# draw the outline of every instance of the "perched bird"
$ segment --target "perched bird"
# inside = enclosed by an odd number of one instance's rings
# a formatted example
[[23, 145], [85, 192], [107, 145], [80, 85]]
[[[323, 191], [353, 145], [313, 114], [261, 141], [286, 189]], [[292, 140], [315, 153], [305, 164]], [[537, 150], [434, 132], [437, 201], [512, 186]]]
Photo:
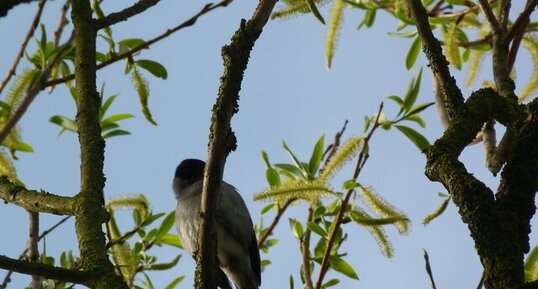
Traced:
[[[246, 206], [238, 191], [231, 185], [223, 181], [220, 188], [221, 196], [217, 204], [216, 218], [217, 228], [217, 255], [220, 270], [218, 270], [219, 287], [223, 289], [231, 289], [230, 285], [224, 274], [233, 281], [237, 289], [258, 289], [261, 283], [261, 276], [260, 257], [255, 233], [253, 229], [253, 224]], [[173, 184], [173, 190], [178, 201], [176, 209], [176, 225], [185, 249], [193, 255], [199, 250], [199, 232], [202, 221], [200, 214], [201, 200], [205, 162], [197, 159], [185, 159], [180, 163], [175, 172]]]

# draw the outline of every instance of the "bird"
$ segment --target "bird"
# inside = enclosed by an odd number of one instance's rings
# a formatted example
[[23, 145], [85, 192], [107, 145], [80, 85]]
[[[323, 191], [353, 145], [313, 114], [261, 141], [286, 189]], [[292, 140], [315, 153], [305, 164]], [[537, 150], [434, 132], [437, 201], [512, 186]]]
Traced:
[[[226, 275], [234, 283], [237, 289], [258, 289], [261, 284], [261, 278], [260, 255], [256, 235], [253, 228], [253, 223], [244, 201], [236, 188], [222, 180], [220, 187], [221, 196], [215, 213], [217, 229], [217, 256], [219, 269], [217, 274], [218, 286], [223, 289], [232, 289]], [[185, 159], [176, 167], [173, 183], [173, 189], [177, 202], [175, 214], [176, 224], [179, 236], [186, 250], [194, 257], [199, 247], [199, 232], [201, 227], [202, 219], [200, 212], [201, 200], [205, 162], [198, 159]]]

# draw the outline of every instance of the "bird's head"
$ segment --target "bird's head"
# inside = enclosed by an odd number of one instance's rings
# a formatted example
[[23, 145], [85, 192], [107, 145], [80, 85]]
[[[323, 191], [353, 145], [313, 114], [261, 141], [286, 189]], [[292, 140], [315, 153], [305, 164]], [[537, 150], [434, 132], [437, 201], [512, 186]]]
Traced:
[[181, 194], [181, 192], [191, 185], [203, 179], [204, 172], [205, 166], [205, 162], [201, 160], [197, 159], [185, 159], [180, 163], [176, 169], [174, 177], [173, 186], [174, 193], [178, 199]]

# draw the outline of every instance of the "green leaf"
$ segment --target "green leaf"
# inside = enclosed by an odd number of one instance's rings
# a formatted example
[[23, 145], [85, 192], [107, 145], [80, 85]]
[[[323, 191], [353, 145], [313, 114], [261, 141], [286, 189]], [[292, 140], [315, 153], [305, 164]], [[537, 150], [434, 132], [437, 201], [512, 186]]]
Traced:
[[161, 217], [165, 215], [165, 213], [156, 213], [158, 214], [153, 214], [148, 217], [138, 226], [143, 227], [144, 227], [148, 226]]
[[103, 102], [99, 110], [99, 119], [102, 119], [108, 110], [111, 105], [115, 100], [118, 95], [113, 95], [111, 96], [105, 100], [104, 104]]
[[361, 29], [364, 25], [365, 26], [369, 28], [372, 26], [375, 20], [376, 16], [377, 9], [375, 8], [371, 9], [366, 9], [365, 15], [363, 19], [359, 25], [358, 24], [357, 30]]
[[325, 25], [325, 21], [318, 9], [316, 5], [315, 4], [314, 0], [306, 0], [307, 3], [309, 8], [314, 16], [323, 24]]
[[302, 237], [304, 233], [303, 227], [301, 223], [292, 218], [289, 218], [290, 227], [291, 227], [294, 237], [300, 240]]
[[421, 126], [423, 128], [427, 127], [425, 122], [419, 115], [415, 114], [412, 115], [408, 116], [403, 118], [403, 120], [411, 121], [415, 122]]
[[404, 103], [403, 99], [398, 96], [394, 95], [390, 95], [392, 96], [386, 97], [391, 100], [392, 100], [398, 104], [398, 105], [403, 106], [404, 104]]
[[166, 68], [161, 64], [155, 61], [144, 59], [140, 59], [142, 60], [138, 60], [134, 63], [140, 67], [146, 70], [155, 76], [163, 79], [167, 79], [168, 74]]
[[127, 49], [130, 50], [141, 46], [145, 44], [145, 42], [143, 39], [135, 38], [127, 38], [129, 39], [124, 39], [118, 42], [119, 48], [120, 48], [120, 52], [123, 52], [124, 48], [126, 51]]
[[166, 286], [165, 289], [175, 289], [177, 286], [178, 285], [184, 280], [185, 276], [181, 276], [175, 279]]
[[431, 103], [426, 103], [417, 105], [413, 107], [406, 113], [406, 117], [412, 115], [418, 114], [429, 107], [435, 104], [435, 102], [429, 102]]
[[275, 203], [271, 203], [273, 204], [270, 204], [266, 206], [260, 211], [260, 215], [264, 215], [268, 212], [277, 205]]
[[185, 279], [185, 276], [180, 276], [175, 279], [171, 281], [173, 282], [168, 283], [164, 289], [172, 289], [176, 288], [179, 283]]
[[353, 279], [359, 280], [357, 279], [359, 279], [353, 267], [341, 258], [335, 255], [331, 255], [333, 256], [329, 256], [329, 259], [331, 267], [332, 268], [336, 271], [341, 273]]
[[302, 163], [294, 154], [289, 148], [285, 141], [283, 141], [283, 146], [284, 148], [288, 153], [292, 159], [297, 168], [300, 169], [301, 173], [302, 176], [306, 178], [307, 176], [305, 168]]
[[290, 173], [298, 178], [303, 179], [306, 177], [304, 173], [301, 169], [296, 167], [296, 166], [289, 164], [281, 163], [283, 164], [278, 163], [280, 164], [274, 164], [275, 167], [279, 168], [279, 169]]
[[113, 123], [101, 123], [101, 129], [102, 133], [106, 132], [106, 131], [119, 128], [119, 124]]
[[112, 137], [126, 135], [130, 135], [131, 133], [127, 131], [119, 129], [117, 129], [109, 132], [104, 135], [103, 136], [104, 140], [105, 139]]
[[172, 211], [172, 212], [168, 214], [161, 224], [159, 228], [156, 236], [156, 240], [158, 240], [163, 236], [168, 233], [175, 223], [175, 211]]
[[324, 283], [323, 282], [322, 288], [326, 288], [334, 286], [340, 283], [340, 280], [338, 278], [334, 278], [330, 280]]
[[407, 112], [408, 111], [409, 111], [414, 104], [417, 98], [420, 88], [421, 79], [422, 75], [422, 68], [421, 68], [418, 75], [416, 79], [412, 78], [408, 86], [405, 96], [403, 100], [403, 106]]
[[64, 116], [55, 115], [49, 119], [50, 122], [60, 126], [61, 127], [65, 130], [68, 130], [73, 132], [77, 132], [78, 128], [76, 121], [71, 119]]
[[266, 171], [266, 178], [270, 186], [276, 186], [280, 185], [280, 176], [276, 169], [269, 167]]
[[328, 237], [327, 236], [327, 232], [320, 226], [315, 222], [310, 222], [307, 224], [307, 228], [311, 230], [313, 232], [324, 238]]
[[531, 282], [537, 280], [538, 280], [538, 246], [535, 246], [532, 250], [527, 256], [525, 260], [524, 268], [525, 276], [525, 281], [527, 282]]
[[154, 287], [151, 281], [151, 280], [146, 273], [142, 272], [142, 273], [145, 278], [145, 279], [142, 280], [142, 284], [144, 285], [144, 289], [154, 289]]
[[261, 151], [262, 159], [263, 159], [265, 164], [267, 168], [271, 168], [272, 167], [269, 160], [268, 155], [264, 150]]
[[417, 59], [420, 52], [421, 46], [421, 41], [419, 36], [417, 35], [411, 45], [406, 57], [406, 67], [408, 71], [415, 63]]
[[169, 233], [164, 235], [159, 238], [158, 243], [164, 244], [179, 248], [183, 249], [183, 246], [177, 234], [171, 234]]
[[177, 265], [177, 264], [181, 258], [182, 255], [177, 255], [174, 259], [169, 262], [165, 263], [161, 263], [149, 265], [150, 266], [145, 267], [146, 270], [159, 271], [169, 270], [170, 269]]
[[427, 147], [430, 145], [427, 139], [419, 133], [413, 129], [409, 127], [401, 125], [395, 125], [396, 128], [400, 131], [409, 139], [422, 151]]
[[351, 190], [356, 188], [360, 186], [361, 185], [354, 180], [355, 179], [352, 179], [345, 181], [342, 187], [345, 190]]
[[34, 152], [32, 146], [26, 143], [21, 141], [22, 142], [17, 142], [13, 148], [12, 149], [23, 152]]
[[119, 113], [121, 114], [116, 114], [108, 117], [100, 122], [103, 124], [104, 123], [114, 123], [123, 120], [131, 118], [134, 118], [134, 115], [127, 113]]
[[319, 166], [323, 157], [325, 136], [323, 135], [322, 135], [317, 142], [312, 153], [311, 157], [309, 161], [309, 165], [308, 165], [310, 176], [314, 177], [319, 168]]
[[388, 32], [388, 35], [396, 37], [409, 38], [410, 38], [418, 34], [418, 31], [414, 30], [407, 32]]

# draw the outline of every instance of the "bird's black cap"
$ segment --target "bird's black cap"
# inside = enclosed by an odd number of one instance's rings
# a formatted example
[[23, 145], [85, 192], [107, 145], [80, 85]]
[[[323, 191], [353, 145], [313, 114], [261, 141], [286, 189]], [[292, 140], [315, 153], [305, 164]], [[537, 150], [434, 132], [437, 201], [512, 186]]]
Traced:
[[196, 182], [202, 179], [204, 174], [205, 162], [201, 160], [197, 159], [184, 159], [178, 166], [175, 172], [175, 177], [183, 181], [186, 181], [191, 184]]

